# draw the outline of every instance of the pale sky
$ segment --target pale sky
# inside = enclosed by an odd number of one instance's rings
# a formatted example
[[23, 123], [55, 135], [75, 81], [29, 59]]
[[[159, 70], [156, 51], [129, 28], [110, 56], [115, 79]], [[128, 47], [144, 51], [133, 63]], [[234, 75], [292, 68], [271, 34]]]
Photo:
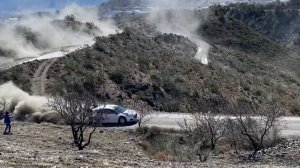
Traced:
[[85, 6], [88, 6], [97, 5], [107, 0], [0, 0], [0, 14], [14, 13], [18, 13], [24, 11], [34, 11], [46, 9], [59, 9], [65, 6], [66, 5], [74, 3]]

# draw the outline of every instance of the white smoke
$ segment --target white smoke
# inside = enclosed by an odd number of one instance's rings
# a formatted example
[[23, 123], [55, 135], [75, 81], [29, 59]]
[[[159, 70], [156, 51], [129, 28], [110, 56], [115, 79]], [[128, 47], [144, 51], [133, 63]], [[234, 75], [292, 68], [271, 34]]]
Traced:
[[68, 6], [63, 10], [60, 13], [58, 17], [60, 19], [62, 19], [67, 15], [73, 14], [76, 18], [77, 19], [82, 22], [91, 22], [95, 24], [101, 31], [99, 35], [106, 36], [111, 34], [115, 34], [118, 30], [119, 31], [115, 24], [113, 20], [99, 20], [99, 15], [98, 17], [99, 12], [97, 8], [87, 8], [89, 9], [83, 8], [75, 4], [71, 4], [73, 5]]
[[193, 40], [197, 43], [198, 47], [197, 52], [195, 56], [195, 58], [201, 61], [201, 63], [207, 65], [209, 62], [208, 56], [209, 52], [209, 48], [210, 48], [209, 44], [204, 41], [198, 40]]
[[39, 96], [34, 96], [30, 95], [16, 86], [12, 81], [5, 83], [2, 85], [0, 85], [0, 99], [3, 100], [9, 104], [10, 108], [15, 116], [19, 119], [23, 120], [26, 116], [27, 115], [33, 114], [33, 113], [42, 111], [48, 101], [47, 98]]
[[204, 41], [198, 36], [196, 32], [200, 25], [201, 25], [202, 21], [197, 12], [196, 8], [200, 7], [204, 5], [203, 1], [187, 0], [188, 1], [176, 0], [151, 0], [149, 6], [155, 9], [149, 14], [147, 19], [149, 23], [155, 26], [158, 31], [165, 33], [172, 33], [185, 36], [189, 38], [198, 45], [198, 51], [194, 58], [200, 60], [202, 64], [208, 64], [209, 60], [208, 59], [209, 48], [209, 44]]
[[13, 58], [1, 57], [0, 55], [0, 66], [3, 65], [5, 65], [14, 61], [14, 59]]
[[[41, 16], [35, 15], [27, 15], [18, 20], [11, 23], [0, 25], [0, 65], [12, 62], [17, 59], [21, 58], [30, 57], [36, 57], [40, 55], [43, 51], [55, 48], [59, 48], [65, 46], [92, 44], [95, 36], [105, 36], [116, 33], [118, 30], [113, 21], [109, 20], [99, 20], [98, 12], [98, 8], [83, 8], [75, 4], [63, 8], [59, 13], [55, 14]], [[84, 23], [93, 23], [98, 29], [91, 33], [87, 33], [83, 31], [74, 31], [71, 29], [67, 29], [52, 23], [55, 21], [60, 20], [64, 19], [67, 15], [71, 15], [75, 16], [75, 20]], [[25, 27], [36, 34], [40, 43], [41, 47], [37, 47], [29, 42], [22, 36], [15, 31], [17, 27], [21, 27]], [[13, 51], [9, 56], [1, 54], [1, 49], [8, 52]]]

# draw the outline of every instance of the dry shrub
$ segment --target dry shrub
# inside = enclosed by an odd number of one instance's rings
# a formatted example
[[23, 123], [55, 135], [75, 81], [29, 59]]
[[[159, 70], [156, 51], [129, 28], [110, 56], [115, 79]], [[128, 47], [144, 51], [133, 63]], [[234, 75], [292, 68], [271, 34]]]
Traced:
[[275, 146], [280, 143], [284, 140], [284, 138], [280, 136], [280, 131], [282, 128], [275, 127], [273, 128], [272, 128], [266, 136], [264, 142], [264, 148], [274, 147]]
[[143, 127], [138, 127], [136, 128], [136, 132], [139, 134], [144, 134], [148, 133], [149, 129], [149, 127], [145, 126]]
[[6, 106], [7, 102], [4, 98], [0, 98], [0, 110], [2, 111], [6, 110], [7, 106], [7, 104]]
[[146, 103], [142, 101], [138, 101], [134, 103], [132, 104], [134, 105], [129, 105], [130, 109], [134, 109], [134, 110], [138, 111], [138, 115], [139, 119], [138, 123], [138, 127], [143, 127], [147, 125], [150, 121], [152, 119], [151, 115], [153, 114], [153, 110], [151, 110], [150, 106]]
[[181, 130], [176, 129], [172, 128], [165, 128], [154, 126], [153, 127], [143, 126], [144, 127], [140, 127], [136, 128], [136, 132], [140, 134], [158, 135], [164, 133], [178, 134], [182, 134], [185, 133]]
[[3, 119], [5, 111], [9, 108], [10, 104], [3, 98], [0, 98], [0, 119]]
[[[233, 127], [237, 128], [235, 130], [227, 131], [227, 133], [233, 137], [237, 136], [241, 136], [247, 139], [248, 143], [251, 147], [253, 152], [249, 155], [249, 159], [255, 158], [258, 151], [262, 150], [266, 147], [274, 145], [273, 142], [275, 140], [279, 137], [280, 125], [280, 119], [283, 114], [285, 114], [285, 110], [278, 104], [271, 104], [263, 106], [259, 106], [256, 104], [247, 104], [247, 101], [243, 100], [238, 100], [231, 102], [231, 106], [229, 109], [225, 109], [235, 118], [233, 119], [227, 118], [227, 123], [230, 123], [227, 129], [228, 130]], [[239, 130], [237, 135], [236, 130]], [[268, 137], [271, 140], [267, 141]], [[237, 106], [239, 108], [233, 108]]]
[[139, 141], [138, 145], [142, 147], [143, 149], [143, 150], [147, 151], [151, 151], [152, 150], [151, 145], [148, 141]]
[[192, 120], [190, 123], [186, 118], [183, 123], [179, 123], [179, 125], [182, 129], [187, 135], [186, 137], [188, 140], [189, 145], [191, 149], [196, 149], [196, 153], [199, 158], [200, 161], [203, 162], [207, 161], [211, 153], [215, 152], [215, 151], [220, 139], [223, 138], [226, 132], [226, 129], [224, 121], [218, 116], [212, 113], [208, 112], [209, 113], [196, 113], [192, 115]]
[[296, 102], [291, 105], [291, 110], [290, 110], [292, 114], [296, 115], [300, 115], [300, 103]]
[[228, 153], [232, 150], [232, 146], [230, 145], [229, 141], [227, 141], [223, 139], [221, 140], [220, 140], [215, 152], [215, 154], [224, 154]]
[[163, 129], [159, 127], [151, 127], [146, 126], [142, 127], [139, 127], [136, 129], [137, 133], [142, 134], [146, 135], [144, 134], [146, 134], [150, 136], [153, 136], [161, 134]]
[[172, 128], [160, 128], [160, 132], [164, 133], [177, 134], [182, 134], [185, 132], [183, 131], [178, 129]]
[[149, 132], [150, 135], [158, 135], [162, 133], [163, 129], [159, 127], [155, 127], [157, 126], [153, 127], [150, 127]]
[[1, 121], [4, 117], [5, 112], [4, 111], [0, 111], [0, 119]]
[[[95, 98], [87, 92], [80, 92], [82, 93], [74, 92], [64, 92], [62, 91], [57, 94], [48, 100], [48, 104], [49, 108], [58, 113], [61, 119], [71, 127], [72, 136], [74, 145], [78, 147], [79, 150], [82, 150], [88, 146], [91, 142], [92, 136], [95, 132], [99, 124], [92, 122], [94, 112], [91, 109], [95, 102]], [[53, 122], [57, 122], [55, 113], [44, 115], [44, 118]], [[97, 114], [102, 116], [102, 111], [98, 111]]]
[[167, 161], [169, 158], [168, 154], [165, 152], [158, 152], [153, 155], [153, 159], [160, 161]]

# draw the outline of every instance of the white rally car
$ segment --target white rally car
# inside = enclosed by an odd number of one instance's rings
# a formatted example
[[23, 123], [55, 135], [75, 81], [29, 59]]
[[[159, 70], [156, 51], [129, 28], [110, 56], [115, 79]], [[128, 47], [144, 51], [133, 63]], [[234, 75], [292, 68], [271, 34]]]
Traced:
[[94, 122], [100, 122], [106, 124], [119, 124], [134, 123], [138, 122], [138, 113], [134, 110], [127, 109], [118, 105], [109, 104], [105, 105], [101, 105], [92, 109], [94, 113], [94, 117], [93, 118]]

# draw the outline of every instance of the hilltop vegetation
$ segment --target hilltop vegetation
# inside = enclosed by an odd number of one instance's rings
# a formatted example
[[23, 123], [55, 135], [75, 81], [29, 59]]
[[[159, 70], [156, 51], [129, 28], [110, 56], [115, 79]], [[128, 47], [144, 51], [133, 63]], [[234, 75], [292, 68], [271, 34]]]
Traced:
[[140, 7], [144, 5], [143, 1], [141, 0], [110, 0], [110, 1], [103, 3], [100, 5], [100, 8], [105, 9], [115, 10], [115, 9], [119, 10], [118, 9], [126, 7], [126, 8], [129, 7]]
[[[259, 32], [273, 40], [281, 42], [287, 42], [290, 34], [299, 32], [298, 28], [299, 28], [300, 23], [298, 10], [286, 4], [273, 4], [267, 5], [251, 4], [241, 3], [239, 4], [234, 4], [227, 6], [223, 7], [219, 6], [215, 6], [215, 11], [219, 17], [231, 17], [243, 23], [253, 29]], [[295, 30], [291, 29], [295, 27]]]
[[[223, 7], [219, 6], [214, 7], [215, 14], [217, 15], [218, 19], [224, 22], [227, 22], [227, 20], [234, 20], [234, 22], [241, 22], [245, 27], [250, 29], [259, 35], [256, 36], [268, 39], [262, 44], [257, 43], [253, 40], [256, 43], [246, 46], [245, 48], [251, 51], [255, 51], [257, 45], [266, 50], [258, 55], [261, 57], [262, 53], [268, 53], [272, 56], [278, 56], [274, 58], [266, 57], [268, 58], [263, 59], [287, 72], [294, 74], [300, 78], [300, 73], [299, 69], [300, 61], [299, 51], [300, 47], [300, 10], [299, 1], [293, 0], [287, 3], [273, 3], [268, 5], [250, 4], [240, 3], [242, 4], [232, 4], [232, 5]], [[251, 36], [243, 36], [247, 38], [243, 40], [241, 41], [246, 43], [248, 38], [257, 39]], [[283, 53], [279, 51], [282, 50], [282, 47], [287, 47], [286, 52]], [[278, 47], [270, 47], [275, 45], [280, 43], [281, 49], [278, 49]], [[230, 30], [234, 30], [233, 34], [240, 34], [234, 29]], [[224, 31], [228, 33], [228, 30]]]
[[285, 52], [284, 46], [279, 45], [253, 29], [251, 27], [247, 26], [238, 20], [231, 17], [227, 16], [218, 9], [214, 9], [214, 12], [211, 12], [207, 22], [203, 24], [199, 30], [199, 34], [202, 34], [207, 40], [210, 44], [219, 45], [236, 50], [242, 52], [256, 56], [263, 60], [265, 60], [283, 55]]

